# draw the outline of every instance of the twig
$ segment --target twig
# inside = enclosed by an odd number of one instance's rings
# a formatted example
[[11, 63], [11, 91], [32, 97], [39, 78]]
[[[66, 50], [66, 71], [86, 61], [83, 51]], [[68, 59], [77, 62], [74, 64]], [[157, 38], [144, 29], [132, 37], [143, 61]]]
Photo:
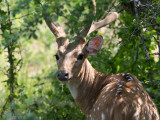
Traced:
[[[144, 50], [144, 51], [146, 54], [147, 60], [151, 59], [149, 57], [149, 53], [147, 49], [147, 46], [145, 44], [145, 39], [142, 34], [142, 29], [139, 29], [140, 35], [142, 42]], [[136, 0], [134, 0], [134, 8], [137, 20], [139, 21], [138, 11], [137, 6]], [[139, 23], [139, 22], [138, 21], [138, 23]]]
[[129, 35], [131, 36], [129, 40], [131, 43], [132, 36], [133, 36], [135, 32], [139, 31], [139, 29], [137, 28], [133, 29], [135, 30]]
[[155, 36], [153, 36], [158, 45], [159, 53], [154, 53], [154, 55], [159, 55], [159, 59], [160, 57], [160, 47], [159, 34], [157, 30], [157, 38], [156, 40]]
[[8, 76], [9, 75], [5, 72], [3, 71], [5, 70], [1, 70], [0, 68], [0, 70], [4, 75]]
[[93, 12], [95, 16], [96, 14], [96, 2], [97, 1], [93, 0], [92, 1], [94, 8], [94, 12]]
[[11, 92], [9, 95], [10, 96], [8, 96], [6, 101], [2, 108], [0, 115], [0, 118], [2, 118], [6, 108], [7, 103], [10, 101]]
[[35, 12], [31, 12], [33, 13], [30, 13], [23, 15], [19, 17], [10, 19], [10, 21], [12, 21], [18, 19], [20, 19], [31, 15]]
[[148, 25], [142, 27], [142, 28], [146, 28], [152, 26], [160, 25], [160, 24], [156, 23]]
[[144, 49], [144, 50], [146, 54], [147, 60], [149, 60], [150, 59], [148, 49], [147, 51], [147, 46], [145, 44], [145, 40], [140, 30], [140, 35]]
[[18, 70], [16, 71], [19, 72], [20, 71], [23, 65], [23, 58], [21, 53], [22, 53], [19, 45], [19, 55], [20, 53], [21, 58], [18, 62], [16, 66], [20, 64], [20, 66]]
[[109, 11], [110, 13], [112, 9], [120, 4], [119, 2], [118, 5], [116, 5], [114, 4], [118, 1], [116, 0], [112, 2], [111, 6], [107, 12], [108, 13], [106, 13], [100, 18], [102, 19], [108, 15], [109, 13]]
[[[160, 53], [160, 41], [159, 37], [159, 33], [156, 29], [157, 33], [157, 37], [158, 45], [159, 53]], [[159, 54], [159, 58], [160, 58], [160, 54]]]
[[151, 53], [148, 55], [160, 55], [160, 53]]

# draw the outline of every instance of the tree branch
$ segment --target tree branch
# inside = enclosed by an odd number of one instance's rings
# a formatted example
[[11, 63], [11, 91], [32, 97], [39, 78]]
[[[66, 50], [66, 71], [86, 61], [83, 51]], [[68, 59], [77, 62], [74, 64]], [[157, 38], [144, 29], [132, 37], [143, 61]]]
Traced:
[[[147, 60], [149, 60], [150, 59], [148, 49], [147, 51], [147, 46], [145, 44], [145, 40], [142, 34], [142, 29], [139, 29], [139, 33], [141, 38], [144, 50], [144, 51], [146, 54]], [[138, 21], [139, 21], [138, 11], [137, 6], [137, 2], [138, 1], [134, 0], [134, 8], [136, 17]], [[139, 23], [139, 22], [138, 22], [138, 23]]]
[[16, 18], [11, 18], [10, 21], [17, 20], [15, 19], [20, 19], [31, 15], [34, 13], [32, 12], [33, 13], [29, 13]]
[[[1, 119], [2, 118], [5, 110], [6, 110], [6, 106], [8, 102], [12, 102], [14, 99], [14, 95], [13, 97], [15, 84], [14, 83], [16, 79], [15, 76], [15, 70], [14, 61], [14, 57], [13, 53], [14, 49], [13, 42], [12, 43], [6, 46], [6, 47], [8, 51], [8, 60], [10, 67], [9, 65], [8, 74], [8, 81], [7, 81], [9, 85], [10, 94], [7, 99], [4, 105], [3, 104], [2, 110], [0, 114]], [[5, 0], [7, 7], [8, 15], [9, 19], [7, 23], [8, 24], [10, 25], [9, 31], [10, 37], [12, 34], [12, 27], [11, 29], [12, 24], [10, 16], [10, 6], [7, 0]], [[14, 109], [11, 108], [11, 113], [14, 114]], [[4, 38], [7, 39], [8, 41], [8, 38]]]
[[155, 36], [153, 36], [155, 41], [156, 41], [158, 45], [158, 49], [159, 53], [154, 53], [151, 55], [159, 55], [159, 59], [160, 57], [160, 47], [159, 34], [157, 30], [157, 38], [156, 40]]
[[96, 14], [96, 2], [97, 1], [93, 0], [92, 1], [94, 8], [94, 12], [92, 13]]

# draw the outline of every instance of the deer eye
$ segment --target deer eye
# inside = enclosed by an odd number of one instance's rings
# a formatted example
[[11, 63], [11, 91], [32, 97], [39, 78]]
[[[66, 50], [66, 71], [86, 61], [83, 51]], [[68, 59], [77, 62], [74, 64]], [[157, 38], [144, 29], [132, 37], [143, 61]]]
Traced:
[[55, 58], [56, 56], [56, 60], [59, 60], [59, 57], [56, 53]]
[[79, 54], [77, 58], [77, 60], [82, 60], [84, 55], [83, 54]]

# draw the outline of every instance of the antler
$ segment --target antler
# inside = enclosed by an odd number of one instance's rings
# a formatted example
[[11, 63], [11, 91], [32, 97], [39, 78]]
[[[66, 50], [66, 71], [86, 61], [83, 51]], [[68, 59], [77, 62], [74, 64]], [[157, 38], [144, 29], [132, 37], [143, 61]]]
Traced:
[[91, 21], [89, 24], [89, 25], [82, 30], [81, 29], [80, 36], [81, 36], [85, 37], [96, 30], [105, 26], [109, 24], [115, 20], [119, 17], [119, 14], [116, 12], [110, 12], [112, 13], [108, 13], [110, 14], [104, 19], [98, 22], [95, 22], [93, 25]]
[[57, 38], [55, 39], [65, 38], [66, 36], [66, 34], [59, 24], [51, 21], [49, 18], [48, 20], [45, 16], [45, 21], [47, 25], [55, 36]]
[[88, 35], [96, 30], [105, 26], [109, 24], [115, 20], [119, 17], [119, 14], [116, 12], [111, 12], [113, 13], [109, 13], [109, 15], [104, 19], [98, 22], [96, 22], [93, 24], [92, 25], [87, 35]]
[[[47, 17], [50, 16], [49, 13], [45, 12], [47, 11], [45, 9], [43, 12], [44, 19], [47, 25], [51, 31], [55, 36], [56, 37], [56, 41], [58, 45], [59, 46], [63, 44], [64, 40], [66, 40], [66, 36], [67, 36], [63, 29], [62, 28], [58, 23], [59, 22], [53, 22], [52, 18], [53, 18], [53, 16], [51, 17]], [[46, 4], [47, 7], [51, 6], [47, 4]]]
[[[83, 27], [85, 28], [81, 30], [78, 36], [85, 38], [88, 35], [96, 30], [105, 26], [109, 24], [118, 18], [118, 16], [119, 16], [117, 12], [111, 12], [106, 18], [98, 22], [93, 23], [93, 19], [90, 19], [89, 22], [86, 27]], [[58, 46], [61, 46], [64, 42], [65, 41], [67, 40], [66, 37], [67, 36], [63, 29], [61, 27], [57, 22], [53, 22], [50, 17], [47, 16], [50, 16], [46, 13], [45, 9], [43, 13], [45, 21], [47, 25], [55, 36], [56, 37], [56, 41], [58, 44]], [[48, 4], [47, 6], [49, 6]], [[93, 16], [95, 16], [94, 14]], [[90, 18], [92, 18], [91, 16]]]

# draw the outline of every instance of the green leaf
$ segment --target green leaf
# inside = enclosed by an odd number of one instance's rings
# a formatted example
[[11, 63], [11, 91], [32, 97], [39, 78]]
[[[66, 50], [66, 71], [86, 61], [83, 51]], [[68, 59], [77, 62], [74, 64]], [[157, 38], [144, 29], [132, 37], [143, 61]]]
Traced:
[[157, 23], [160, 24], [160, 17], [157, 17], [156, 20]]

